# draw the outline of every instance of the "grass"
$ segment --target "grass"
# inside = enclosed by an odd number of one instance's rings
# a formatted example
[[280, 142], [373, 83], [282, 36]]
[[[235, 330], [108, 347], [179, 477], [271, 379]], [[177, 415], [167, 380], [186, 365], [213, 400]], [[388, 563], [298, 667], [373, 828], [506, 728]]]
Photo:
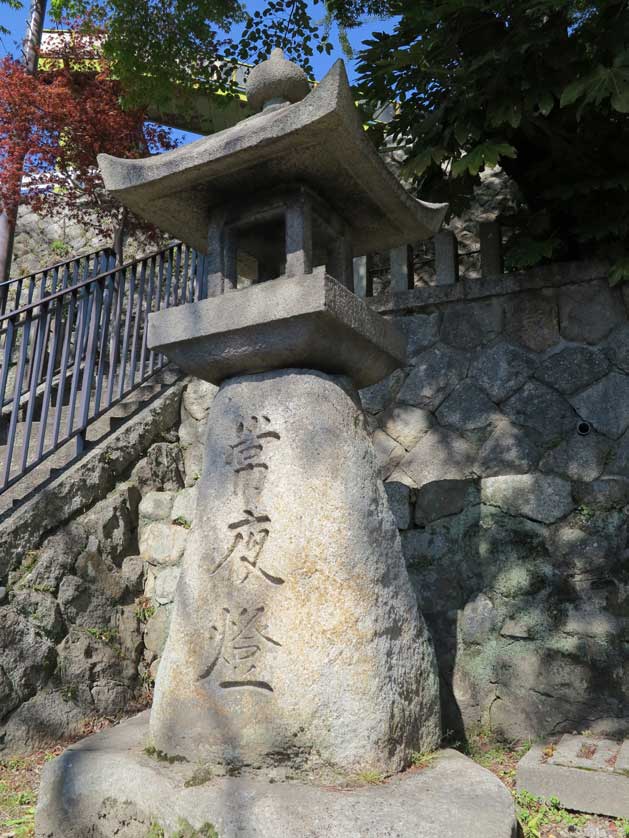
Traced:
[[356, 777], [357, 781], [362, 784], [373, 785], [381, 784], [384, 780], [384, 776], [378, 771], [370, 769], [365, 769], [357, 774]]
[[60, 746], [51, 751], [40, 751], [28, 757], [0, 759], [0, 836], [15, 838], [34, 838], [34, 815], [41, 770], [46, 761], [53, 758], [64, 750], [64, 746]]

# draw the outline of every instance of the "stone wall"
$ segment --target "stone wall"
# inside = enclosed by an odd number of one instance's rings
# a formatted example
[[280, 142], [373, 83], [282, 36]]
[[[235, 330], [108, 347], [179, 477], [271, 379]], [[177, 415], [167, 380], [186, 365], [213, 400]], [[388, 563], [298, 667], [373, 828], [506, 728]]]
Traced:
[[[61, 218], [50, 218], [38, 215], [28, 207], [22, 206], [19, 210], [14, 245], [13, 259], [11, 269], [11, 278], [25, 276], [75, 256], [113, 245], [111, 237], [98, 234], [95, 227], [88, 223], [80, 224], [73, 220]], [[125, 240], [124, 255], [125, 262], [135, 259], [166, 245], [168, 237], [160, 237], [155, 241], [145, 235], [135, 234]]]
[[[510, 739], [584, 728], [614, 732], [626, 728], [629, 708], [629, 580], [626, 515], [629, 502], [629, 296], [608, 286], [604, 265], [559, 265], [491, 281], [468, 280], [447, 288], [425, 288], [373, 300], [374, 307], [395, 320], [408, 336], [409, 365], [361, 394], [388, 494], [399, 524], [409, 572], [434, 639], [440, 665], [444, 727], [458, 735], [482, 723]], [[36, 745], [44, 735], [73, 731], [87, 714], [118, 714], [133, 701], [148, 701], [167, 633], [180, 561], [195, 512], [196, 482], [201, 472], [208, 411], [216, 388], [195, 380], [184, 389], [178, 426], [166, 430], [104, 500], [49, 535], [14, 568], [0, 613], [2, 655], [0, 673], [0, 735], [9, 749]]]
[[482, 723], [512, 739], [581, 728], [611, 730], [626, 728], [629, 708], [629, 573], [627, 545], [627, 506], [629, 499], [629, 333], [626, 294], [609, 287], [603, 266], [565, 265], [484, 283], [468, 281], [450, 289], [422, 289], [375, 301], [376, 307], [393, 317], [409, 336], [409, 367], [361, 395], [372, 424], [384, 478], [397, 513], [409, 570], [438, 651], [446, 728], [457, 732]]

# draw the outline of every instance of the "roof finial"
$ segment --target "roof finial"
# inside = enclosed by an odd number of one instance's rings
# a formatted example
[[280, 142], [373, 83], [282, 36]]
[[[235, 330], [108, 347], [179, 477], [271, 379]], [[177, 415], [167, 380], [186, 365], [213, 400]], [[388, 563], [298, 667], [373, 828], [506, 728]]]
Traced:
[[271, 106], [281, 104], [292, 103], [302, 100], [310, 91], [310, 86], [306, 74], [302, 68], [284, 58], [284, 54], [282, 48], [275, 48], [272, 52], [270, 58], [255, 66], [251, 71], [245, 85], [248, 102], [254, 111], [259, 111]]

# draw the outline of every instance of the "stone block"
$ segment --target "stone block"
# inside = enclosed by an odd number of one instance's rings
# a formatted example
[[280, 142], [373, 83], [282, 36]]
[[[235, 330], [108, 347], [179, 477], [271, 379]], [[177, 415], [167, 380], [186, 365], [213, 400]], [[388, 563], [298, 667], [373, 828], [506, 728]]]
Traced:
[[577, 418], [570, 405], [560, 394], [543, 384], [533, 381], [529, 381], [502, 405], [503, 412], [515, 423], [525, 427], [534, 429], [543, 440], [550, 441], [562, 435], [576, 427]]
[[499, 508], [508, 514], [520, 516], [544, 523], [549, 524], [559, 520], [569, 514], [574, 507], [570, 483], [554, 475], [528, 474], [526, 475], [509, 475], [485, 478], [481, 482], [481, 503]]
[[620, 475], [629, 477], [629, 429], [619, 439], [615, 450], [609, 461], [606, 472], [613, 475]]
[[405, 561], [408, 566], [424, 566], [439, 562], [446, 554], [450, 546], [446, 534], [437, 530], [412, 529], [400, 532]]
[[462, 480], [446, 479], [424, 484], [418, 491], [416, 495], [415, 512], [415, 523], [420, 526], [424, 526], [437, 520], [460, 512], [467, 506], [479, 502], [479, 497], [476, 482], [472, 480]]
[[181, 490], [175, 497], [170, 517], [172, 522], [189, 527], [194, 521], [196, 509], [198, 493], [198, 486], [193, 486]]
[[162, 522], [152, 522], [142, 530], [140, 537], [140, 554], [144, 560], [152, 564], [159, 565], [176, 564], [183, 555], [187, 539], [187, 530], [179, 526]]
[[139, 507], [139, 514], [141, 519], [152, 521], [169, 520], [172, 508], [175, 498], [175, 493], [168, 491], [150, 491], [143, 497]]
[[211, 407], [205, 469], [199, 485], [199, 515], [189, 534], [169, 632], [156, 683], [150, 730], [156, 747], [169, 754], [221, 763], [237, 761], [261, 766], [326, 764], [346, 771], [367, 763], [375, 770], [397, 770], [406, 764], [408, 751], [435, 747], [440, 737], [438, 678], [430, 640], [405, 568], [397, 527], [377, 475], [372, 444], [354, 391], [345, 380], [301, 369], [232, 378], [223, 384]]
[[497, 619], [497, 612], [492, 602], [486, 595], [481, 593], [466, 604], [460, 616], [460, 629], [462, 641], [469, 645], [478, 645], [488, 641], [494, 632]]
[[132, 471], [131, 480], [139, 486], [143, 494], [151, 490], [162, 491], [176, 491], [183, 487], [184, 483], [183, 476], [183, 457], [179, 445], [174, 443], [158, 442], [150, 447], [145, 458], [139, 461]]
[[199, 444], [195, 444], [185, 448], [183, 451], [183, 456], [185, 475], [185, 486], [190, 487], [194, 486], [201, 476], [203, 470], [204, 456], [204, 452], [203, 445]]
[[440, 316], [438, 312], [428, 314], [418, 313], [411, 316], [397, 317], [392, 319], [393, 324], [407, 337], [407, 351], [409, 358], [412, 358], [438, 341], [439, 334]]
[[364, 410], [369, 414], [374, 415], [386, 409], [397, 395], [401, 386], [405, 376], [403, 370], [397, 370], [374, 385], [360, 390], [360, 399]]
[[498, 298], [486, 302], [453, 303], [447, 307], [443, 316], [440, 335], [443, 342], [460, 350], [469, 350], [489, 342], [496, 338], [502, 330], [503, 318], [502, 301]]
[[183, 370], [215, 385], [236, 375], [288, 368], [316, 369], [333, 374], [347, 375], [361, 388], [374, 384], [404, 364], [406, 358], [405, 339], [392, 325], [322, 270], [317, 269], [312, 274], [275, 280], [198, 302], [154, 312], [149, 318], [148, 343], [151, 349], [164, 353]]
[[497, 423], [495, 428], [480, 449], [474, 469], [480, 476], [487, 476], [502, 475], [506, 473], [517, 474], [526, 473], [535, 468], [539, 459], [539, 450], [526, 431], [512, 424], [506, 419]]
[[436, 428], [427, 432], [415, 446], [400, 462], [400, 466], [412, 479], [419, 488], [428, 483], [443, 480], [459, 480], [474, 476], [473, 467], [477, 452], [474, 446], [462, 437], [443, 428]]
[[213, 399], [218, 391], [217, 387], [209, 382], [194, 377], [186, 386], [183, 392], [182, 399], [182, 405], [192, 418], [198, 422], [206, 421]]
[[544, 472], [552, 472], [576, 481], [594, 481], [603, 473], [611, 445], [609, 441], [603, 436], [593, 433], [583, 436], [574, 433], [543, 457], [539, 465], [540, 470]]
[[571, 403], [582, 419], [588, 421], [600, 432], [614, 439], [620, 438], [629, 426], [629, 376], [623, 375], [616, 372], [612, 372], [584, 391], [570, 399]]
[[606, 375], [610, 368], [609, 362], [603, 353], [597, 350], [585, 347], [571, 346], [551, 355], [540, 364], [536, 372], [536, 377], [543, 382], [564, 394], [571, 394], [579, 391]]
[[408, 529], [411, 524], [411, 500], [409, 487], [400, 482], [385, 482], [384, 487], [387, 494], [388, 502], [395, 519], [398, 529], [403, 530]]
[[154, 593], [153, 598], [159, 605], [166, 605], [174, 602], [176, 588], [179, 578], [181, 572], [179, 567], [172, 566], [164, 569], [156, 576]]
[[171, 608], [166, 606], [161, 606], [156, 609], [154, 613], [149, 619], [146, 625], [144, 636], [144, 644], [148, 650], [158, 656], [162, 654], [167, 639], [171, 618]]
[[384, 432], [384, 431], [377, 429], [372, 436], [372, 441], [378, 466], [378, 472], [380, 479], [387, 480], [402, 460], [406, 453], [403, 447]]
[[547, 801], [556, 797], [564, 808], [590, 813], [629, 819], [629, 776], [616, 767], [622, 743], [588, 736], [565, 735], [561, 739], [552, 756], [548, 757], [544, 745], [534, 745], [520, 762], [517, 769], [517, 789], [526, 791]]
[[500, 342], [482, 351], [471, 364], [469, 376], [495, 403], [500, 403], [514, 393], [528, 380], [536, 366], [536, 362], [529, 353], [506, 342]]
[[561, 287], [559, 294], [559, 309], [561, 336], [567, 340], [597, 344], [610, 333], [614, 326], [626, 320], [620, 295], [610, 287], [607, 281], [600, 280], [593, 282]]
[[379, 420], [382, 430], [390, 437], [400, 444], [404, 449], [409, 450], [422, 438], [425, 433], [433, 427], [434, 423], [433, 417], [428, 411], [408, 405], [398, 403], [392, 406], [380, 416]]
[[267, 772], [248, 772], [239, 777], [214, 776], [204, 783], [190, 781], [198, 775], [198, 765], [183, 763], [165, 764], [149, 757], [143, 750], [148, 742], [148, 712], [77, 743], [44, 767], [36, 817], [36, 838], [78, 838], [97, 833], [104, 838], [140, 838], [157, 826], [170, 836], [188, 822], [188, 830], [210, 828], [222, 838], [351, 838], [360, 836], [434, 838], [516, 838], [518, 830], [513, 801], [507, 788], [491, 773], [456, 751], [441, 751], [426, 769], [409, 771], [382, 784], [367, 784], [354, 776], [341, 777], [325, 784], [299, 779], [273, 783]]
[[527, 348], [535, 352], [542, 352], [557, 344], [559, 340], [558, 311], [554, 291], [549, 291], [521, 293], [514, 295], [506, 301], [505, 314], [505, 329], [508, 335]]
[[622, 510], [629, 504], [629, 478], [609, 476], [597, 480], [575, 483], [573, 491], [576, 502], [585, 506], [599, 511]]
[[469, 365], [469, 359], [465, 353], [442, 345], [437, 345], [426, 351], [417, 357], [398, 395], [399, 402], [428, 410], [436, 410], [453, 389], [466, 375]]
[[500, 418], [500, 412], [493, 402], [474, 384], [469, 381], [465, 381], [455, 387], [436, 412], [437, 419], [441, 425], [460, 431], [471, 430], [484, 427]]

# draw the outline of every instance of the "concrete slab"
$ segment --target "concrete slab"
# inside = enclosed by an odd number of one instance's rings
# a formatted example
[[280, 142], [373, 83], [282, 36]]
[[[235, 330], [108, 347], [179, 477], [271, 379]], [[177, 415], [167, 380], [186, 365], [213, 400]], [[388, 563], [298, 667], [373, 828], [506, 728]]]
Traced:
[[615, 770], [620, 773], [626, 773], [629, 777], [629, 740], [625, 740], [622, 744], [619, 750], [616, 761]]
[[629, 753], [629, 742], [622, 743], [596, 737], [564, 735], [552, 755], [548, 758], [546, 747], [542, 745], [534, 745], [520, 762], [517, 769], [517, 787], [543, 799], [558, 798], [564, 808], [579, 811], [615, 817], [629, 818], [629, 774], [627, 770]]
[[613, 770], [619, 750], [619, 742], [612, 740], [587, 736], [565, 734], [561, 739], [548, 762], [552, 764], [589, 770]]
[[426, 769], [409, 771], [384, 783], [350, 788], [345, 785], [321, 785], [294, 781], [272, 782], [268, 777], [201, 777], [190, 763], [169, 764], [152, 759], [144, 751], [148, 730], [148, 712], [84, 740], [44, 767], [36, 819], [36, 838], [84, 838], [89, 835], [101, 838], [146, 838], [151, 825], [159, 825], [169, 837], [186, 821], [198, 831], [211, 824], [219, 838], [462, 838], [517, 838], [517, 826], [512, 799], [506, 788], [490, 773], [455, 751], [444, 751]]
[[374, 384], [406, 362], [406, 339], [396, 328], [320, 268], [311, 274], [267, 282], [194, 303], [154, 312], [149, 319], [148, 344], [151, 349], [162, 352], [186, 372], [217, 385], [229, 377], [286, 368], [303, 368], [350, 376], [359, 389]]

